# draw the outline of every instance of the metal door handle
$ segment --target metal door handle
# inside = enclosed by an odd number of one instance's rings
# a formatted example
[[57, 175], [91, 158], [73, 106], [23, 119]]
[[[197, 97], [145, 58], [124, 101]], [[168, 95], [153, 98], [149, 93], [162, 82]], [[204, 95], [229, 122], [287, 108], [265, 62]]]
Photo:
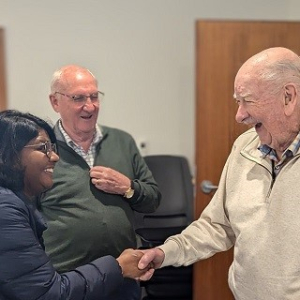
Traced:
[[218, 186], [212, 184], [212, 182], [208, 180], [203, 180], [201, 183], [201, 189], [203, 193], [208, 194], [212, 192], [213, 191], [217, 190]]

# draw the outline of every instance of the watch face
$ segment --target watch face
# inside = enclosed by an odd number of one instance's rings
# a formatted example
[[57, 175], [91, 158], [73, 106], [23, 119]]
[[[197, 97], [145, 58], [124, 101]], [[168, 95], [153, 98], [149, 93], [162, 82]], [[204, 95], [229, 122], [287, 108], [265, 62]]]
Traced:
[[134, 191], [135, 190], [131, 189], [127, 191], [124, 196], [128, 199], [129, 199], [133, 196], [134, 192]]

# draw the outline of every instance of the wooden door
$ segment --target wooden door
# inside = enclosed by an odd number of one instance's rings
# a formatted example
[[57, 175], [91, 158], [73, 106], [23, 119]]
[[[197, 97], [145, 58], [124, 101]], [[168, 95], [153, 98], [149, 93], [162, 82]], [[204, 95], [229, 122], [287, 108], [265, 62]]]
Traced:
[[6, 109], [6, 91], [5, 68], [5, 57], [4, 48], [5, 50], [4, 43], [4, 29], [0, 28], [0, 111]]
[[[233, 98], [233, 87], [235, 74], [239, 68], [249, 57], [262, 50], [270, 47], [281, 46], [289, 48], [300, 54], [300, 41], [299, 37], [300, 27], [300, 22], [277, 22], [199, 21], [196, 24], [196, 164], [197, 168], [196, 181], [196, 219], [200, 215], [213, 196], [213, 192], [208, 195], [201, 191], [200, 187], [202, 180], [208, 180], [217, 185], [224, 165], [234, 140], [239, 134], [246, 130], [246, 127], [235, 122], [235, 115], [237, 107]], [[223, 300], [234, 299], [227, 284], [228, 268], [232, 261], [232, 249], [224, 253], [220, 253], [207, 260], [196, 263], [194, 267], [194, 300]]]

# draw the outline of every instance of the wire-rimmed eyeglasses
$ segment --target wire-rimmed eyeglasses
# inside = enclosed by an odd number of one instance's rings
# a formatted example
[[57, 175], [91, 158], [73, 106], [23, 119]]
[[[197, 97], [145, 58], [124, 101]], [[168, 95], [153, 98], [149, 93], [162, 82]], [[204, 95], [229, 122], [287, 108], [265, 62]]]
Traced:
[[103, 92], [99, 91], [96, 92], [88, 95], [81, 94], [71, 95], [65, 94], [57, 91], [53, 94], [59, 94], [66, 97], [70, 98], [77, 106], [81, 106], [85, 105], [88, 98], [90, 98], [90, 100], [93, 104], [97, 104], [101, 101], [103, 100], [104, 94]]
[[52, 151], [53, 152], [57, 154], [57, 147], [55, 143], [50, 143], [52, 142], [48, 141], [47, 142], [35, 144], [27, 145], [23, 147], [26, 148], [33, 148], [33, 149], [41, 152], [47, 155], [48, 158], [51, 158]]

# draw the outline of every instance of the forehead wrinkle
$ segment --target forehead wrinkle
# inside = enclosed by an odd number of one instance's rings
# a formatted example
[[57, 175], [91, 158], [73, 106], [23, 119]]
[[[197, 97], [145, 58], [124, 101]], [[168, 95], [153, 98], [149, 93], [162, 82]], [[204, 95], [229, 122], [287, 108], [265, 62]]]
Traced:
[[261, 82], [259, 82], [259, 78], [257, 72], [258, 70], [253, 69], [251, 64], [243, 66], [242, 68], [241, 68], [236, 77], [235, 84], [235, 96], [240, 98], [253, 97], [255, 98], [260, 86]]
[[235, 89], [235, 94], [234, 92], [235, 97], [244, 98], [250, 94], [252, 93], [245, 87], [247, 84], [247, 79], [243, 78], [246, 76], [240, 76], [238, 79], [237, 77]]

